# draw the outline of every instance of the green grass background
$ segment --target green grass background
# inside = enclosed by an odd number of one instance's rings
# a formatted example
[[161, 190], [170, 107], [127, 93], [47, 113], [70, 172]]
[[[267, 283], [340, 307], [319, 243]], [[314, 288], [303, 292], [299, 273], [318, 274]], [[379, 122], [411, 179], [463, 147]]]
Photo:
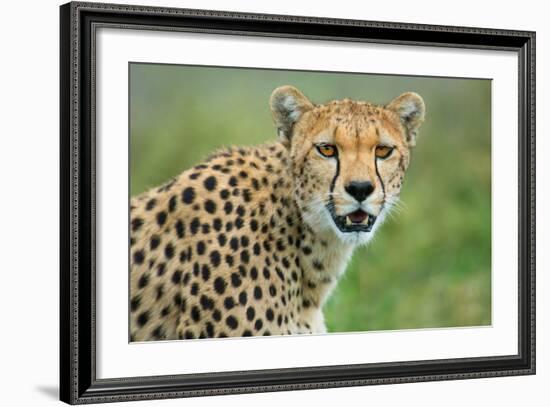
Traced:
[[405, 207], [383, 226], [368, 247], [356, 250], [352, 261], [325, 308], [326, 321], [330, 332], [488, 325], [491, 321], [491, 81], [483, 80], [244, 69], [141, 64], [130, 64], [130, 186], [132, 196], [164, 182], [203, 159], [213, 150], [222, 146], [259, 144], [276, 138], [268, 106], [269, 93], [277, 86], [291, 84], [302, 90], [312, 101], [320, 102], [347, 97], [385, 104], [406, 90], [418, 92], [426, 102], [427, 112], [401, 194]]

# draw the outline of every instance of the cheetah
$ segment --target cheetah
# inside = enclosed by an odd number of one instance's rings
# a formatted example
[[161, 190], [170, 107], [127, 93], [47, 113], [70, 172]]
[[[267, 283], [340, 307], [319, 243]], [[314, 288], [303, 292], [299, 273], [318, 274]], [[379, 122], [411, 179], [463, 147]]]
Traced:
[[356, 248], [367, 243], [371, 239], [398, 198], [413, 146], [425, 115], [425, 105], [421, 96], [412, 92], [404, 93], [386, 105], [343, 99], [315, 105], [297, 89], [291, 86], [283, 86], [274, 90], [270, 99], [270, 106], [279, 139], [266, 145], [224, 149], [163, 185], [130, 199], [130, 341], [163, 340], [326, 333], [323, 307]]

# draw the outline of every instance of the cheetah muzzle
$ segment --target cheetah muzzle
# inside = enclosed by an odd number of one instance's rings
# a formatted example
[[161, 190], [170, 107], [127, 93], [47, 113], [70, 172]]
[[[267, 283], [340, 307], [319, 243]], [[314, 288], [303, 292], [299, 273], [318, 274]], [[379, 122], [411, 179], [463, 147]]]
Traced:
[[358, 209], [345, 215], [341, 216], [337, 215], [331, 207], [327, 207], [335, 223], [339, 230], [345, 233], [356, 232], [371, 232], [374, 225], [377, 217], [366, 212], [361, 209]]

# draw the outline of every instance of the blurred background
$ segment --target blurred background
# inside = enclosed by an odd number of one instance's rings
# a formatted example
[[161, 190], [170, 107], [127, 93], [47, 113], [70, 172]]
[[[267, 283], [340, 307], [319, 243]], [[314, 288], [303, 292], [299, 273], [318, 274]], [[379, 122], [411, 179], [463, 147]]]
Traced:
[[387, 221], [368, 246], [356, 250], [352, 261], [325, 308], [326, 326], [332, 332], [491, 325], [491, 84], [489, 80], [287, 71], [149, 64], [130, 64], [130, 194], [135, 195], [162, 183], [205, 158], [212, 150], [229, 145], [251, 145], [277, 139], [267, 102], [272, 90], [281, 85], [294, 85], [313, 101], [318, 103], [346, 97], [383, 104], [406, 91], [415, 91], [425, 99], [427, 112], [402, 190], [403, 208]]

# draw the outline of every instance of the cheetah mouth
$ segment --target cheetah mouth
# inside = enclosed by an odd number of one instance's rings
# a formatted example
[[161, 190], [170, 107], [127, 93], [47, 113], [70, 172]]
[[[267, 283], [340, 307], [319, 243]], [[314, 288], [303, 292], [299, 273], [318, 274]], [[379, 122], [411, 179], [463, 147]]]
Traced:
[[376, 220], [376, 216], [370, 214], [360, 209], [344, 215], [338, 215], [332, 211], [331, 212], [333, 220], [338, 228], [343, 232], [370, 232]]

